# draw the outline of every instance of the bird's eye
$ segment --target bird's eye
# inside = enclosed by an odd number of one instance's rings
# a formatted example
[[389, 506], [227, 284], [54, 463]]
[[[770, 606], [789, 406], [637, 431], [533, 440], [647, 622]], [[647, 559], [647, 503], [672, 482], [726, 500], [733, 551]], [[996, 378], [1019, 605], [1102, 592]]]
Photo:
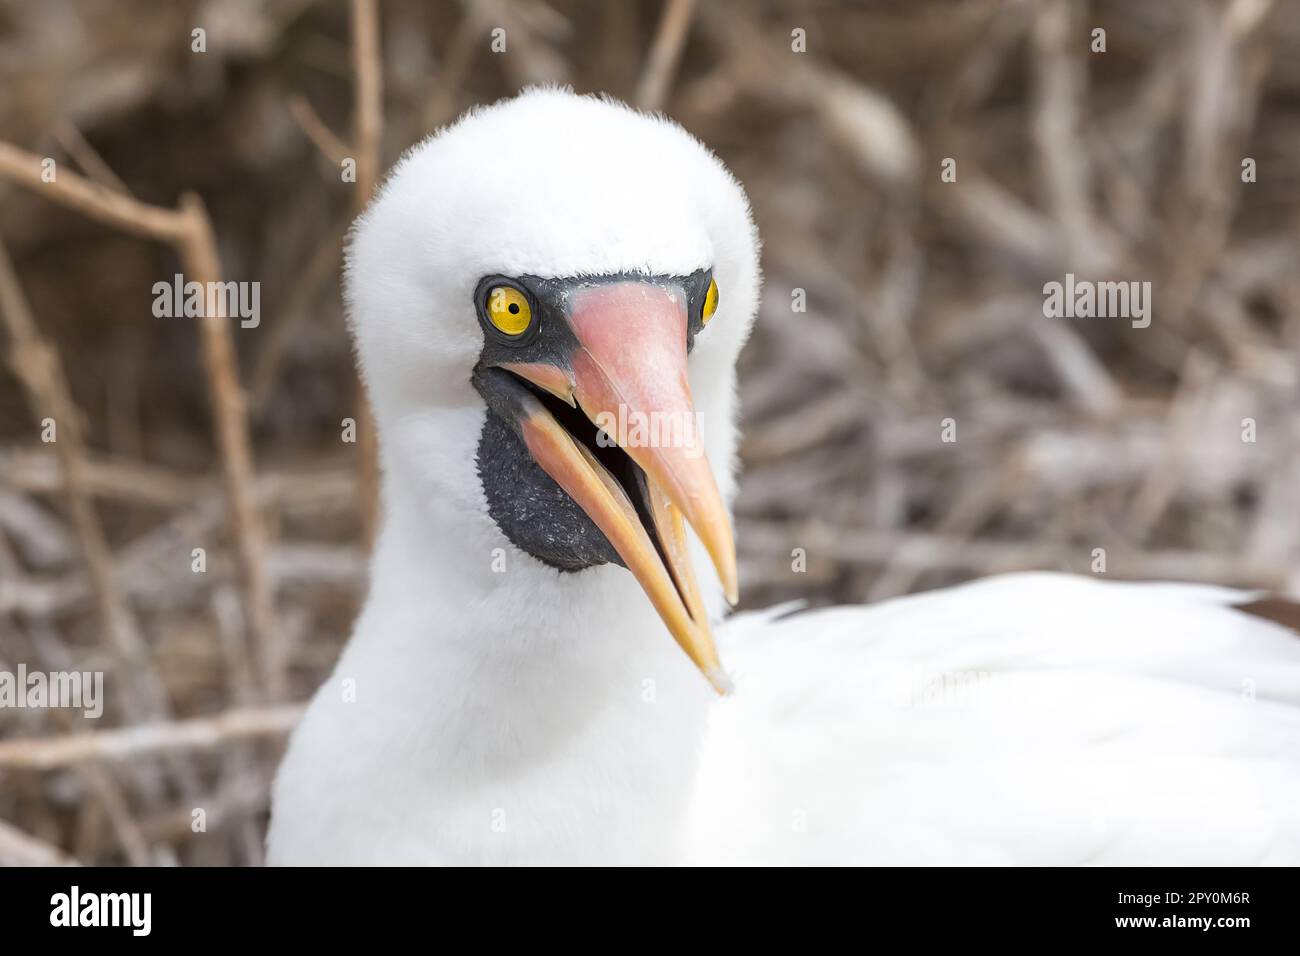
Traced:
[[704, 301], [701, 314], [702, 322], [707, 324], [716, 311], [718, 304], [719, 292], [716, 279], [711, 279]]
[[486, 313], [493, 325], [502, 333], [511, 336], [521, 335], [529, 328], [532, 316], [531, 306], [527, 297], [523, 292], [510, 286], [494, 286], [489, 292], [486, 303]]

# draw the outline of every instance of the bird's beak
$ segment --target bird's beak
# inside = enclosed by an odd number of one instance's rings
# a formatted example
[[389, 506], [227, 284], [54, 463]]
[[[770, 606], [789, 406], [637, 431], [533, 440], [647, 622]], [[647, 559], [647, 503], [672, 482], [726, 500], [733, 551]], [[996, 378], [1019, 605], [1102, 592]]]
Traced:
[[[600, 430], [594, 448], [567, 429], [537, 394], [525, 393], [517, 400], [513, 411], [521, 438], [540, 467], [570, 495], [601, 530], [643, 588], [673, 637], [716, 689], [725, 694], [726, 684], [688, 551], [684, 522], [689, 522], [713, 561], [729, 602], [737, 599], [736, 557], [730, 520], [705, 454], [687, 376], [687, 306], [684, 291], [670, 285], [630, 280], [575, 287], [566, 296], [565, 313], [575, 341], [570, 354], [540, 362], [504, 363], [500, 366], [579, 410]], [[638, 467], [629, 469], [614, 445]]]

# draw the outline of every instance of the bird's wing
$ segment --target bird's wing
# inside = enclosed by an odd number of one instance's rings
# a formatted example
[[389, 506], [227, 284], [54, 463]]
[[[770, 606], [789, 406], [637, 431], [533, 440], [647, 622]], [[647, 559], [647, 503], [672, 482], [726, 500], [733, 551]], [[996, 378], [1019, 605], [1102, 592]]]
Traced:
[[740, 614], [719, 632], [722, 655], [736, 691], [713, 710], [689, 832], [691, 859], [735, 862], [812, 862], [1081, 864], [1238, 864], [1300, 862], [1300, 635], [1233, 608], [1251, 595], [1206, 586], [1110, 583], [1066, 575], [1022, 573], [864, 607], [841, 608], [789, 615]]

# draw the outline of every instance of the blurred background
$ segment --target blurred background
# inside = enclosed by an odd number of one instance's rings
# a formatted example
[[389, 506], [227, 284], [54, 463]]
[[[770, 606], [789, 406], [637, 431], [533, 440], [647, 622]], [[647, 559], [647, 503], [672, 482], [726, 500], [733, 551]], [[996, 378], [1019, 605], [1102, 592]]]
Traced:
[[[71, 710], [0, 708], [0, 862], [259, 864], [269, 779], [298, 707], [331, 669], [364, 593], [371, 470], [338, 287], [341, 238], [375, 179], [408, 147], [461, 112], [539, 82], [559, 82], [664, 110], [716, 150], [747, 187], [764, 241], [765, 303], [740, 369], [745, 433], [737, 525], [744, 607], [798, 597], [814, 603], [872, 601], [998, 571], [1032, 568], [1096, 571], [1123, 578], [1178, 578], [1293, 591], [1300, 587], [1300, 4], [1290, 0], [755, 2], [656, 0], [194, 0], [0, 0], [0, 373], [0, 669], [105, 671], [105, 714], [93, 721]], [[154, 317], [152, 285], [206, 266], [228, 280], [260, 282], [261, 324]], [[1043, 283], [1077, 277], [1152, 282], [1153, 322], [1044, 318]], [[340, 441], [345, 418], [359, 419], [362, 441]], [[39, 179], [44, 158], [56, 161], [59, 187]]]

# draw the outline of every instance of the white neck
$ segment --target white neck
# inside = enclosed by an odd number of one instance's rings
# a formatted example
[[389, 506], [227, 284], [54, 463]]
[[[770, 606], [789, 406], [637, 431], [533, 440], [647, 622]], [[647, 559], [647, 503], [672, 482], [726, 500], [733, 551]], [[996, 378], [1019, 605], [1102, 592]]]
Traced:
[[672, 640], [629, 573], [612, 566], [562, 574], [515, 550], [482, 519], [417, 493], [402, 480], [400, 468], [389, 470], [385, 482], [386, 522], [372, 566], [373, 589], [335, 678], [356, 680], [357, 705], [341, 707], [338, 731], [352, 738], [374, 792], [363, 796], [393, 820], [413, 854], [470, 862], [506, 862], [672, 858], [694, 778], [697, 750], [712, 692]]

